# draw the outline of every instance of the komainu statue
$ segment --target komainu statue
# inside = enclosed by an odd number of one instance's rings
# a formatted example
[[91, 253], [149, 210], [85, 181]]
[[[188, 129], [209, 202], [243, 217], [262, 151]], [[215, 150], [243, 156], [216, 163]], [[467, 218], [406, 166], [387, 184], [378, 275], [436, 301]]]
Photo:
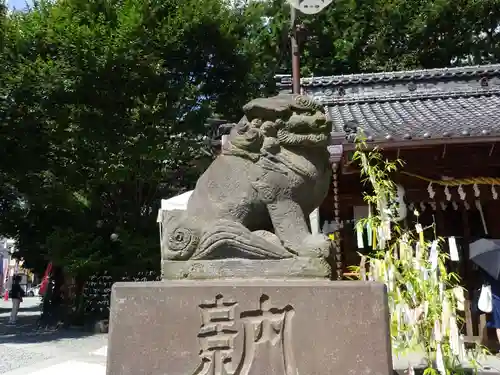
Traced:
[[330, 138], [331, 124], [320, 104], [305, 96], [287, 94], [269, 98], [255, 99], [244, 106], [245, 117], [231, 130], [229, 147], [222, 152], [199, 179], [188, 203], [186, 211], [168, 211], [163, 218], [162, 249], [162, 263], [163, 277], [167, 279], [236, 277], [248, 275], [268, 277], [328, 277], [330, 269], [325, 259], [329, 254], [331, 241], [321, 234], [311, 234], [308, 221], [309, 214], [323, 202], [330, 184], [331, 172], [327, 148]]

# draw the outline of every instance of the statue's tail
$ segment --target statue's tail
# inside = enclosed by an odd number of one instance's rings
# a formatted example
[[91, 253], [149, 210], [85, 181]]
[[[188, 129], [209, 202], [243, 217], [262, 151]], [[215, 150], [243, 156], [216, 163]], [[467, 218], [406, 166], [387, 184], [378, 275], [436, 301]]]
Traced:
[[200, 240], [199, 230], [197, 228], [186, 225], [189, 221], [185, 219], [185, 211], [181, 210], [172, 210], [166, 212], [163, 217], [162, 224], [164, 229], [162, 235], [161, 243], [162, 259], [165, 260], [185, 260], [190, 259], [197, 248]]
[[253, 233], [241, 224], [236, 222], [225, 220], [219, 220], [212, 226], [204, 231], [198, 244], [198, 248], [190, 259], [221, 259], [234, 258], [257, 259], [278, 259], [291, 258], [293, 255], [282, 246], [267, 240], [261, 236]]

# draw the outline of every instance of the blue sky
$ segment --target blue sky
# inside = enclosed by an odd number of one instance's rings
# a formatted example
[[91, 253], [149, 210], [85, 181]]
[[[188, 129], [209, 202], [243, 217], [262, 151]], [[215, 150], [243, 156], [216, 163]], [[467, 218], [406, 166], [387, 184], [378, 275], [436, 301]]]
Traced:
[[25, 8], [27, 3], [31, 3], [31, 1], [29, 0], [7, 0], [7, 4], [9, 9], [14, 9], [21, 10]]

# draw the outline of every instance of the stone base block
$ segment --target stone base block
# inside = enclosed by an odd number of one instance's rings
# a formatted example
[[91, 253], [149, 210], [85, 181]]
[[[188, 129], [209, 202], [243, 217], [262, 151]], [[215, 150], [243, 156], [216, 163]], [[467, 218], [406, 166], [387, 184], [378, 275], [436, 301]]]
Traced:
[[304, 278], [329, 279], [331, 275], [331, 268], [327, 261], [323, 258], [308, 258], [294, 257], [294, 258], [274, 260], [238, 259], [206, 260], [170, 261], [162, 261], [162, 274], [164, 279], [176, 280], [189, 279], [193, 280], [235, 278], [245, 278], [252, 275], [264, 278]]
[[216, 281], [172, 281], [137, 283], [118, 283], [114, 285], [112, 294], [108, 354], [107, 375], [365, 375], [393, 375], [388, 322], [388, 311], [385, 287], [381, 284], [356, 281], [288, 280], [234, 280]]

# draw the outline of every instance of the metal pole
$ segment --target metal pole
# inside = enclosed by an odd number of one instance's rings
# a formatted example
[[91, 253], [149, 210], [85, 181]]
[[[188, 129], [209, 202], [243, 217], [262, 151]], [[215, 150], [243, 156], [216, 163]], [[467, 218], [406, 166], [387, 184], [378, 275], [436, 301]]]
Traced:
[[296, 23], [297, 12], [294, 6], [290, 6], [291, 22], [291, 33], [290, 37], [291, 41], [292, 63], [292, 92], [295, 94], [300, 94], [300, 51], [298, 41], [298, 29]]

